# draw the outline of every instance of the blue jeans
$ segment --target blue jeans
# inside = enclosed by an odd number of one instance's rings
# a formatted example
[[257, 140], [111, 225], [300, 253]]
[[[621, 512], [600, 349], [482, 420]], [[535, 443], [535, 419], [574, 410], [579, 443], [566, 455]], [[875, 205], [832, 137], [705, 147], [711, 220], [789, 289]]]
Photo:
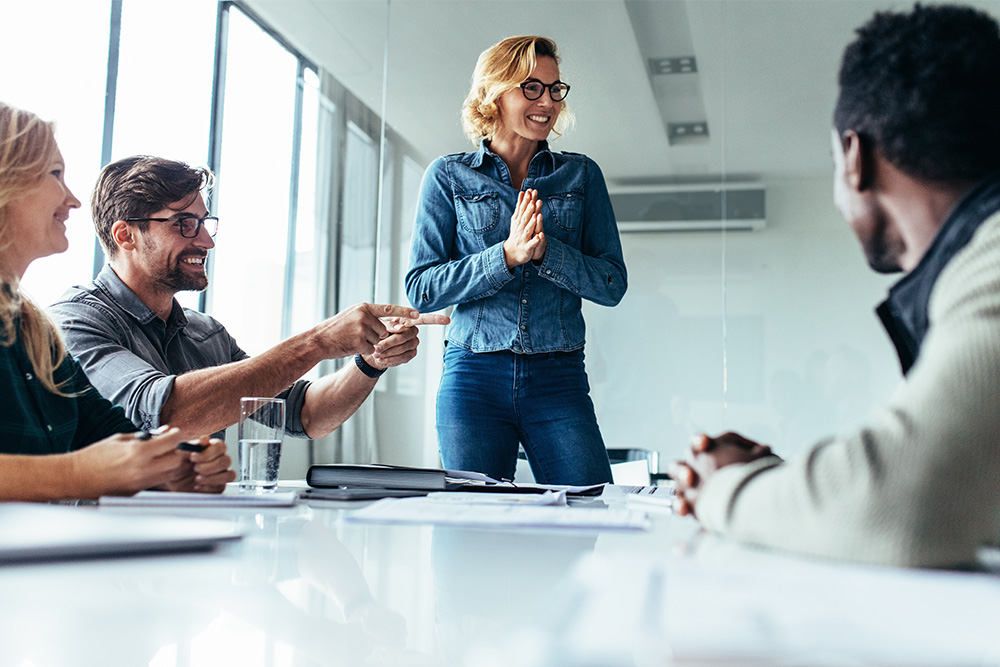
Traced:
[[498, 479], [513, 479], [519, 442], [523, 446], [536, 481], [545, 484], [588, 485], [611, 481], [611, 471], [606, 449], [597, 422], [584, 366], [583, 350], [525, 355], [506, 351], [477, 353], [449, 344], [444, 352], [444, 369], [437, 397], [437, 428], [440, 451], [445, 468], [481, 472]]

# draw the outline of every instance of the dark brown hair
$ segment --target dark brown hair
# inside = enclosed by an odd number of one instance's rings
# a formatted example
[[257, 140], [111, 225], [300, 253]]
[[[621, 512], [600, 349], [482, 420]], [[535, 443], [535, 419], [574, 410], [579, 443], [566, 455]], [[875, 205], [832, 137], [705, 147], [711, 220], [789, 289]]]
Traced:
[[[113, 259], [118, 249], [112, 237], [111, 229], [116, 221], [131, 218], [146, 218], [178, 202], [188, 202], [204, 189], [211, 187], [213, 176], [209, 170], [181, 162], [148, 156], [132, 156], [107, 165], [100, 173], [91, 198], [91, 211], [97, 234], [108, 257]], [[135, 222], [140, 231], [148, 230], [149, 222]]]

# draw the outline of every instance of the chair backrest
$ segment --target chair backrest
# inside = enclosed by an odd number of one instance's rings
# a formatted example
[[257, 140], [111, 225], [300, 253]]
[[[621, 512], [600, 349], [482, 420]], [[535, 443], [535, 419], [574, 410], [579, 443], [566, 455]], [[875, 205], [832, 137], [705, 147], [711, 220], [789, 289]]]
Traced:
[[647, 462], [648, 468], [651, 475], [658, 473], [658, 452], [653, 450], [638, 448], [607, 448], [609, 459], [612, 464], [617, 463], [630, 461], [643, 460]]
[[647, 486], [652, 484], [653, 476], [657, 472], [658, 455], [656, 451], [638, 448], [608, 448], [607, 451], [612, 470], [612, 476], [615, 484], [631, 486]]

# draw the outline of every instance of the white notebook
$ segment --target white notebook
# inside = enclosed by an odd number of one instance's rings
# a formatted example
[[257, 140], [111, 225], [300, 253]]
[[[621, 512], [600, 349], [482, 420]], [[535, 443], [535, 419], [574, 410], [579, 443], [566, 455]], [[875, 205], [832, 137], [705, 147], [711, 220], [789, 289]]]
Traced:
[[226, 492], [221, 494], [155, 491], [141, 491], [132, 496], [102, 496], [98, 503], [103, 506], [205, 507], [289, 507], [295, 504], [297, 496], [295, 491], [252, 493], [242, 494], [227, 488]]
[[178, 552], [207, 551], [222, 543], [242, 538], [232, 522], [144, 514], [140, 516], [102, 511], [93, 507], [76, 507], [12, 503], [0, 503], [0, 564], [84, 558], [113, 557]]

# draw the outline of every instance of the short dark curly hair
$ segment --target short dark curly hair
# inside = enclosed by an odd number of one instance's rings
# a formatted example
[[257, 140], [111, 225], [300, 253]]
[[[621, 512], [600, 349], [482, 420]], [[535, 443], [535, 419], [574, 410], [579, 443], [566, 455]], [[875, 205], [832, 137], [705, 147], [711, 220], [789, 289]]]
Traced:
[[980, 10], [956, 5], [921, 6], [918, 2], [910, 12], [880, 12], [856, 31], [858, 38], [845, 49], [839, 76], [840, 90], [833, 121], [839, 134], [851, 129], [875, 145], [889, 161], [910, 176], [932, 182], [953, 183], [975, 181], [1000, 170], [1000, 29], [996, 20]]

